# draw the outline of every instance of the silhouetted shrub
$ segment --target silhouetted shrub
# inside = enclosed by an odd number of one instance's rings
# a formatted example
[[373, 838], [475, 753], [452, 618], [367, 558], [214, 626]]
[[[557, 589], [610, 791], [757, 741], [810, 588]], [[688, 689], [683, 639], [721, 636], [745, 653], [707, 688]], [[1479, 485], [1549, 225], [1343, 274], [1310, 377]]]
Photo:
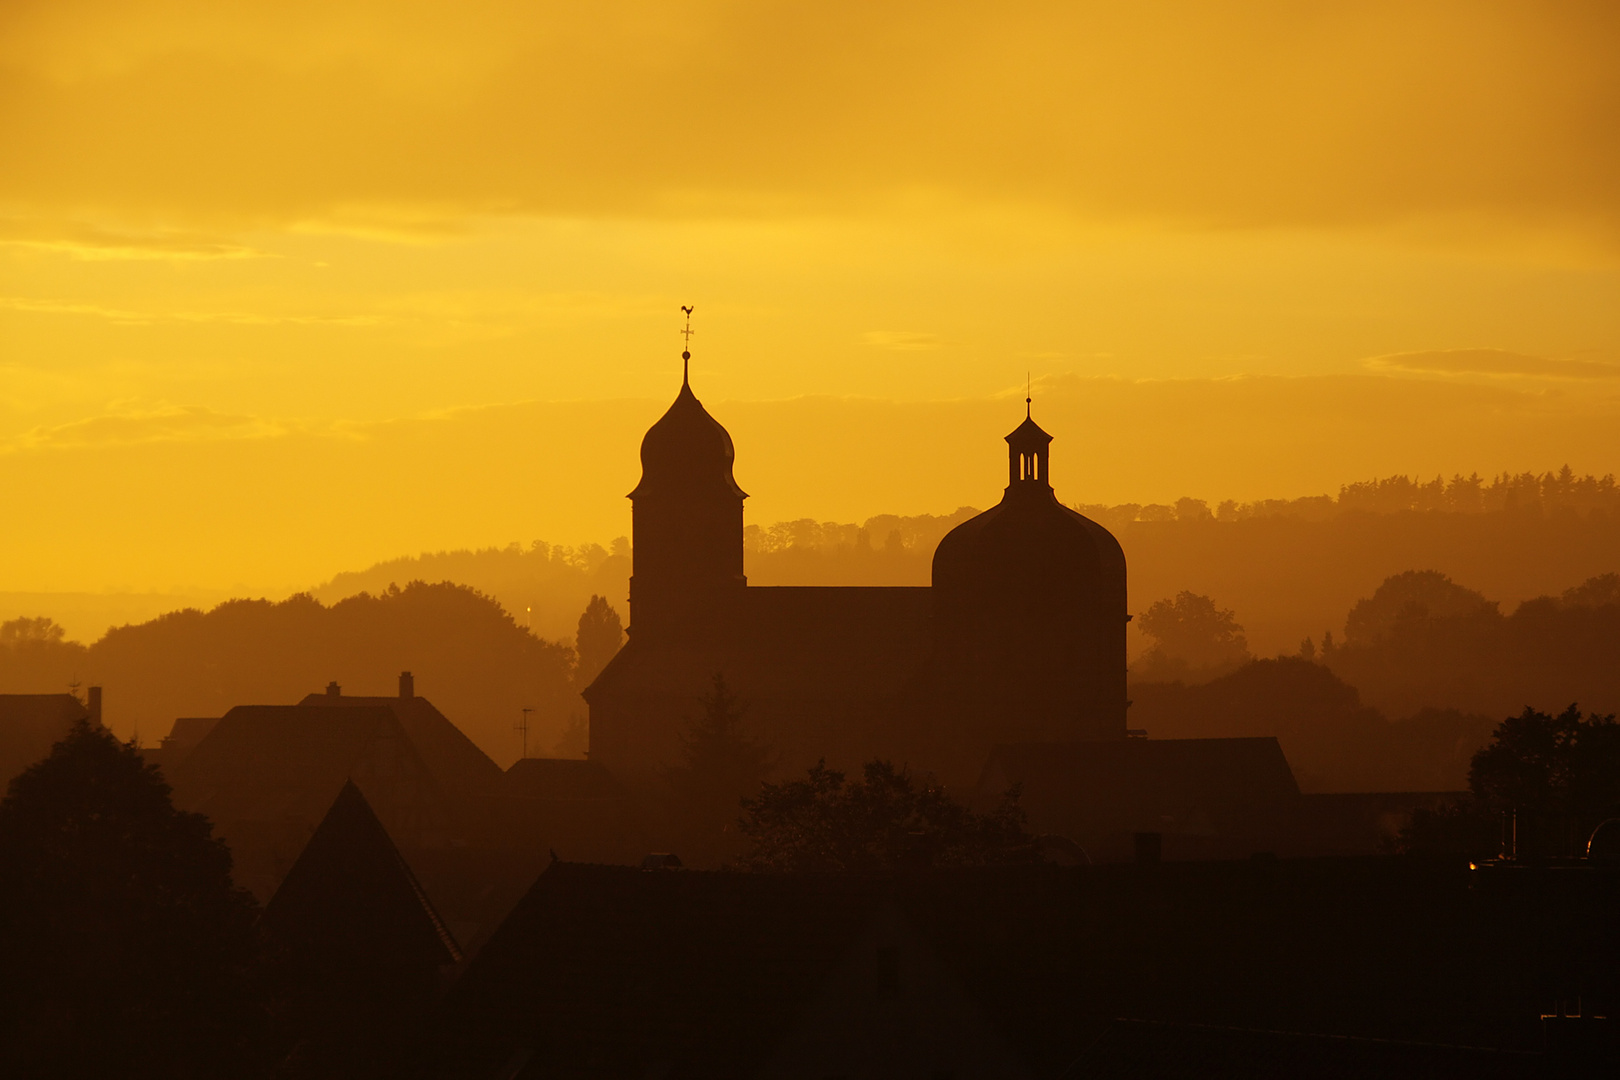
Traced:
[[1491, 856], [1510, 849], [1520, 857], [1579, 856], [1587, 837], [1599, 823], [1620, 813], [1620, 727], [1613, 716], [1584, 715], [1573, 705], [1555, 716], [1528, 708], [1498, 725], [1489, 744], [1473, 755], [1469, 795], [1438, 811], [1416, 813], [1400, 837], [1402, 849], [1410, 853]]
[[1471, 792], [1487, 810], [1515, 812], [1520, 854], [1579, 855], [1588, 834], [1603, 820], [1620, 814], [1620, 727], [1613, 716], [1585, 715], [1573, 704], [1555, 716], [1527, 708], [1520, 715], [1508, 718], [1497, 728], [1492, 743], [1475, 755], [1470, 776]]
[[909, 866], [963, 866], [1035, 862], [1038, 857], [1014, 788], [992, 812], [979, 814], [950, 798], [943, 788], [915, 779], [888, 761], [876, 760], [864, 766], [862, 780], [847, 782], [844, 774], [818, 763], [804, 779], [763, 785], [759, 795], [744, 800], [742, 831], [755, 845], [739, 864], [750, 870], [793, 871], [878, 870]]

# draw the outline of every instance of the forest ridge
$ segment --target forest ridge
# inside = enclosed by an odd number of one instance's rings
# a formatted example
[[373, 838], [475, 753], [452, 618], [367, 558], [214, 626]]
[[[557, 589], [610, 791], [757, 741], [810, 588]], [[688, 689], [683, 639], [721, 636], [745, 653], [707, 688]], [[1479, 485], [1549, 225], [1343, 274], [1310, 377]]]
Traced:
[[[1308, 785], [1442, 788], [1459, 786], [1467, 755], [1487, 738], [1491, 722], [1526, 706], [1558, 710], [1574, 699], [1599, 712], [1620, 709], [1620, 690], [1595, 643], [1620, 609], [1600, 584], [1620, 563], [1620, 497], [1613, 478], [1577, 477], [1567, 468], [1558, 473], [1429, 481], [1395, 477], [1344, 486], [1339, 495], [1216, 506], [1188, 498], [1172, 506], [1080, 507], [1118, 535], [1131, 565], [1130, 610], [1139, 615], [1181, 593], [1209, 599], [1244, 635], [1240, 661], [1279, 656], [1241, 671], [1235, 662], [1190, 672], [1154, 664], [1143, 618], [1133, 623], [1133, 722], [1161, 735], [1278, 734]], [[583, 709], [575, 648], [588, 601], [599, 595], [624, 616], [632, 552], [622, 537], [608, 546], [535, 544], [427, 554], [380, 563], [281, 602], [238, 600], [116, 628], [89, 647], [67, 640], [45, 611], [8, 624], [0, 652], [0, 692], [51, 692], [99, 681], [108, 687], [108, 720], [121, 734], [160, 738], [177, 716], [218, 714], [238, 703], [293, 701], [335, 679], [353, 693], [388, 693], [399, 670], [415, 670], [419, 687], [499, 762], [518, 756], [522, 710], [531, 708], [532, 752], [580, 752]], [[925, 585], [938, 538], [976, 511], [965, 507], [949, 515], [876, 516], [859, 525], [801, 520], [747, 528], [744, 540], [750, 584]], [[1436, 601], [1428, 618], [1390, 624], [1379, 634], [1345, 634], [1351, 612], [1412, 571], [1426, 571], [1468, 598], [1465, 617]], [[1211, 730], [1166, 728], [1175, 701], [1142, 685], [1180, 681], [1194, 697], [1231, 689], [1229, 707], [1198, 706]], [[1398, 729], [1407, 748], [1339, 767], [1339, 746], [1427, 710], [1452, 712]], [[1315, 653], [1329, 633], [1340, 643], [1333, 655]], [[1287, 715], [1291, 732], [1266, 727]], [[1394, 769], [1402, 754], [1416, 764]]]

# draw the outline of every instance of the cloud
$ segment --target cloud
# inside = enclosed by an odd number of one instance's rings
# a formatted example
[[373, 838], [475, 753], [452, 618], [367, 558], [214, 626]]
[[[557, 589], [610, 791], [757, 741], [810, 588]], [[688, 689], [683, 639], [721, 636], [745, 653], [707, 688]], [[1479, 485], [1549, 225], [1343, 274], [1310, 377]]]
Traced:
[[1362, 362], [1370, 370], [1436, 374], [1468, 374], [1563, 379], [1620, 379], [1620, 364], [1596, 360], [1548, 358], [1495, 349], [1454, 349], [1399, 353], [1370, 358]]
[[137, 311], [81, 302], [45, 298], [0, 296], [0, 309], [45, 314], [93, 317], [124, 325], [143, 325], [161, 322], [194, 323], [219, 323], [254, 326], [265, 325], [306, 325], [371, 326], [385, 321], [382, 317], [369, 315], [284, 315], [237, 311]]
[[[1115, 4], [1036, 0], [1016, 4], [784, 3], [493, 0], [473, 8], [443, 0], [400, 6], [360, 0], [316, 4], [249, 0], [223, 8], [190, 0], [93, 1], [41, 6], [0, 35], [0, 97], [6, 104], [0, 199], [20, 205], [87, 206], [368, 230], [405, 237], [441, 226], [365, 220], [361, 207], [432, 206], [467, 214], [702, 216], [859, 207], [925, 190], [986, 205], [1038, 205], [1093, 218], [1247, 226], [1397, 226], [1427, 216], [1528, 220], [1620, 239], [1620, 144], [1611, 137], [1620, 100], [1620, 8], [1612, 4], [1481, 5], [1471, 0], [1304, 5], [1248, 0], [1216, 5]], [[104, 251], [161, 250], [147, 245], [105, 244]]]
[[175, 261], [203, 261], [270, 257], [267, 253], [224, 237], [168, 230], [143, 233], [117, 230], [81, 221], [55, 222], [24, 218], [0, 219], [0, 245], [49, 251], [88, 261], [170, 260]]
[[159, 442], [189, 442], [267, 438], [288, 434], [292, 426], [284, 423], [246, 415], [222, 413], [200, 406], [168, 406], [145, 411], [134, 411], [94, 416], [50, 427], [37, 427], [0, 445], [0, 452], [6, 452], [114, 447]]
[[877, 330], [865, 332], [862, 336], [862, 342], [869, 346], [895, 351], [919, 351], [939, 348], [941, 344], [939, 337], [933, 334], [903, 331], [888, 331]]

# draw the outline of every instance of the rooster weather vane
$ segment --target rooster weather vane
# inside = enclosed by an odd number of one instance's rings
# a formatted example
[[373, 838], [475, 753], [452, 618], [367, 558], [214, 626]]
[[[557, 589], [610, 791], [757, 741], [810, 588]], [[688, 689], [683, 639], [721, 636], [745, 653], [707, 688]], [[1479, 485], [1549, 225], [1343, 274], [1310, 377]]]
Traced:
[[686, 325], [682, 332], [685, 342], [682, 353], [683, 365], [683, 385], [689, 384], [690, 338], [693, 333], [690, 323], [692, 314], [695, 309], [695, 305], [682, 305], [680, 309], [686, 316]]

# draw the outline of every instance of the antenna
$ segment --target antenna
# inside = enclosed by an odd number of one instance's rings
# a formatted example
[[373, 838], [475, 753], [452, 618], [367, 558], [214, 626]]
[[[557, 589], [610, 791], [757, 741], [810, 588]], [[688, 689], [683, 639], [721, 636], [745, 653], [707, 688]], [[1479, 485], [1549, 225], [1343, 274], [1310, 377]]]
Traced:
[[519, 724], [514, 726], [514, 730], [520, 732], [522, 737], [522, 757], [527, 759], [527, 742], [529, 730], [529, 714], [537, 710], [527, 707], [521, 708], [522, 718]]
[[685, 341], [682, 354], [683, 364], [683, 387], [689, 383], [690, 339], [693, 333], [690, 323], [692, 313], [695, 309], [695, 305], [682, 305], [680, 309], [685, 314], [686, 320], [685, 327], [682, 332]]

